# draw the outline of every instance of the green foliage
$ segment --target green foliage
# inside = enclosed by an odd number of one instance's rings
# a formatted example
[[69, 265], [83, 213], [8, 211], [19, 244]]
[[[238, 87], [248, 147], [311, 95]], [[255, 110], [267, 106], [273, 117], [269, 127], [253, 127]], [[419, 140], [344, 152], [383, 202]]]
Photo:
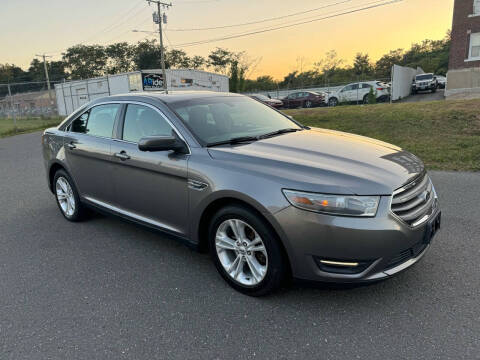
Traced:
[[62, 59], [70, 74], [70, 79], [82, 79], [103, 76], [106, 72], [106, 67], [108, 59], [105, 47], [98, 45], [77, 45], [68, 49], [63, 55]]
[[375, 104], [377, 101], [377, 93], [375, 89], [375, 92], [373, 87], [370, 87], [370, 89], [367, 98], [368, 104]]

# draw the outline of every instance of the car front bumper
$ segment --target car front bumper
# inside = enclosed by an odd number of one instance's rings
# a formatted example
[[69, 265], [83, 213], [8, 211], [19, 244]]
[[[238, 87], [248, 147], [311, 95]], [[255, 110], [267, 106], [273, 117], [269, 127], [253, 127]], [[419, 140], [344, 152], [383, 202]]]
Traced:
[[[430, 222], [440, 216], [440, 210], [437, 208], [425, 223], [413, 228], [399, 220], [390, 210], [390, 197], [382, 196], [376, 217], [370, 218], [359, 218], [332, 216], [306, 211], [290, 206], [275, 214], [275, 218], [281, 228], [279, 232], [288, 254], [294, 278], [302, 280], [351, 283], [373, 281], [387, 278], [413, 265], [423, 257], [430, 247], [430, 237], [426, 236]], [[359, 264], [355, 267], [329, 266], [330, 263]]]

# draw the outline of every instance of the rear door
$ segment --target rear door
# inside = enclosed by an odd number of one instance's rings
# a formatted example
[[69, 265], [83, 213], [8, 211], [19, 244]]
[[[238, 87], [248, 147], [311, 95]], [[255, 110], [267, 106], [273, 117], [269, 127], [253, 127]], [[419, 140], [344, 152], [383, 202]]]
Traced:
[[141, 138], [148, 136], [161, 135], [167, 136], [172, 135], [173, 127], [166, 117], [156, 108], [150, 105], [129, 103], [126, 108], [123, 123], [122, 120], [118, 133], [119, 139], [114, 140], [112, 146], [112, 154], [115, 160], [115, 164], [112, 173], [114, 189], [116, 196], [115, 207], [125, 214], [141, 221], [173, 232], [182, 235], [187, 235], [188, 229], [188, 211], [187, 160], [190, 155], [180, 154], [170, 151], [146, 152], [138, 150], [138, 143]]
[[122, 105], [113, 103], [95, 106], [86, 111], [76, 118], [68, 127], [64, 141], [66, 162], [70, 172], [81, 196], [90, 199], [95, 199], [104, 202], [112, 202], [113, 196], [110, 174], [112, 167], [111, 145], [113, 135], [114, 125], [120, 114]]

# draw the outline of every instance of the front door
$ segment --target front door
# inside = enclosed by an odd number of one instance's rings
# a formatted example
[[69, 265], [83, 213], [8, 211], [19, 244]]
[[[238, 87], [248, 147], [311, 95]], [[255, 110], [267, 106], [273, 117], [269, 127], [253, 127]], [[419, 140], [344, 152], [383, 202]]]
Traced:
[[88, 110], [78, 117], [69, 125], [64, 140], [66, 162], [81, 196], [89, 199], [93, 199], [108, 203], [112, 201], [114, 196], [111, 184], [110, 173], [112, 166], [111, 146], [114, 126], [116, 120], [120, 113], [121, 104], [106, 104], [96, 106]]
[[163, 115], [155, 108], [146, 105], [128, 104], [125, 113], [123, 125], [120, 130], [121, 138], [112, 142], [112, 154], [115, 159], [115, 164], [112, 175], [116, 200], [114, 205], [127, 215], [149, 224], [174, 232], [180, 235], [187, 235], [188, 227], [188, 198], [187, 175], [187, 162], [189, 155], [179, 154], [171, 151], [146, 152], [138, 150], [138, 143], [141, 138], [148, 136], [161, 135], [168, 136], [172, 135], [173, 128]]

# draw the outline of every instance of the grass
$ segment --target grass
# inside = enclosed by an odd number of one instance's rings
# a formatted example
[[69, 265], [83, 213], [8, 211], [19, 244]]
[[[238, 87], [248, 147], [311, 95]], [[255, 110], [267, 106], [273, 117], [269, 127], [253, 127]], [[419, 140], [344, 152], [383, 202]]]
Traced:
[[39, 118], [21, 118], [17, 119], [17, 127], [15, 130], [14, 124], [14, 120], [11, 118], [0, 118], [0, 138], [2, 137], [14, 135], [16, 134], [43, 130], [49, 127], [56, 126], [64, 119], [60, 117], [55, 117], [43, 118], [37, 117]]
[[333, 108], [322, 108], [291, 110], [285, 111], [300, 122], [306, 125], [343, 131], [379, 139], [399, 146], [419, 156], [429, 169], [461, 171], [480, 171], [480, 100], [460, 100], [456, 101], [441, 101], [414, 103], [382, 104], [359, 106], [341, 106]]

